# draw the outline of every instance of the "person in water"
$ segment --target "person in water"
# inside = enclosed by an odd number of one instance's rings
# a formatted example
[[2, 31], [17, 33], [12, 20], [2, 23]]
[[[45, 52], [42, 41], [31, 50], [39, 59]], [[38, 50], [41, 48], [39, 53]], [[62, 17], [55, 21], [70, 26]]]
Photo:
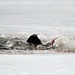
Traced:
[[42, 45], [42, 42], [41, 41], [36, 34], [34, 34], [30, 36], [27, 40], [28, 43], [31, 44], [36, 45], [34, 46], [41, 45]]

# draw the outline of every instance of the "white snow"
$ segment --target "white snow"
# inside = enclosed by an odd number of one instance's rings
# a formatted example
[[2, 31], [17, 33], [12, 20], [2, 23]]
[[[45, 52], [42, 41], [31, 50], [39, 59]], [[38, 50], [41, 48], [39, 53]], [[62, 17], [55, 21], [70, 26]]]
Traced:
[[39, 74], [44, 75], [42, 74], [47, 75], [51, 75], [49, 74], [54, 75], [62, 75], [60, 74], [67, 75], [67, 74], [70, 75], [75, 74], [75, 54], [45, 54], [39, 55], [41, 54], [37, 54], [35, 55], [0, 55], [0, 75], [41, 75]]
[[[56, 30], [63, 32], [65, 34], [75, 34], [75, 0], [0, 0], [0, 33], [10, 33], [21, 32], [38, 33], [38, 32], [41, 33], [45, 33], [54, 35], [56, 34], [52, 32], [57, 32]], [[60, 34], [55, 33], [58, 35]]]

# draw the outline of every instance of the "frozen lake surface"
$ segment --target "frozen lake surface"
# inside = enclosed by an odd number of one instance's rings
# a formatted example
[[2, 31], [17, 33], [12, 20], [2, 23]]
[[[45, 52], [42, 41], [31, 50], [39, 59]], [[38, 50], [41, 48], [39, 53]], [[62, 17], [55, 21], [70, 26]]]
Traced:
[[62, 33], [69, 34], [75, 34], [75, 0], [62, 0], [64, 1], [60, 0], [12, 0], [14, 1], [10, 0], [0, 0], [0, 33], [9, 33], [22, 32], [37, 33], [41, 32], [39, 33], [46, 33], [51, 34], [57, 31], [61, 31]]
[[[68, 47], [73, 48], [75, 49], [75, 0], [12, 0], [0, 0], [0, 34], [11, 34], [15, 33], [16, 36], [17, 33], [22, 34], [24, 33], [24, 37], [27, 37], [32, 34], [41, 34], [47, 36], [43, 39], [48, 39], [46, 40], [50, 41], [50, 37], [52, 39], [59, 36], [60, 37], [64, 40]], [[58, 75], [62, 74], [66, 75], [67, 74], [71, 74], [69, 75], [75, 74], [75, 54], [71, 54], [73, 53], [69, 54], [45, 54], [21, 55], [0, 55], [0, 75], [37, 75], [42, 74], [47, 75], [54, 74]], [[70, 35], [69, 37], [64, 35]], [[39, 36], [41, 37], [43, 36]], [[41, 39], [43, 38], [39, 38]], [[12, 52], [13, 54], [13, 51]]]
[[43, 55], [38, 54], [34, 55], [36, 54], [32, 55], [0, 55], [0, 75], [38, 75], [42, 74], [47, 75], [53, 74], [54, 75], [61, 75], [61, 74], [65, 75], [69, 74], [67, 75], [71, 75], [75, 74], [75, 54], [41, 54]]

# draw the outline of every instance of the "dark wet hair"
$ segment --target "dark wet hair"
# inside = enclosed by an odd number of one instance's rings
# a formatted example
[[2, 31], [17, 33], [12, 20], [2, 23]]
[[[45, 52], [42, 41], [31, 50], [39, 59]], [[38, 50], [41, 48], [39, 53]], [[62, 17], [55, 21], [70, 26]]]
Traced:
[[38, 38], [36, 34], [34, 34], [30, 36], [27, 40], [27, 42], [35, 45], [41, 45], [42, 44], [40, 39]]

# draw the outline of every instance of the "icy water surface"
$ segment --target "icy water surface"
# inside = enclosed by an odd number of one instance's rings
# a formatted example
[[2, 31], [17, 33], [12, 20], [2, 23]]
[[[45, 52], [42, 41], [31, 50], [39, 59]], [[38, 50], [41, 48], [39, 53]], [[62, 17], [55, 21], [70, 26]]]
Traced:
[[64, 1], [60, 0], [12, 0], [14, 1], [10, 0], [11, 1], [7, 0], [0, 0], [0, 34], [13, 34], [17, 35], [18, 33], [21, 34], [25, 34], [24, 37], [28, 38], [29, 35], [36, 34], [43, 34], [40, 36], [41, 40], [43, 36], [48, 42], [52, 40], [53, 38], [60, 37], [63, 39], [65, 45], [64, 48], [66, 47], [73, 48], [74, 50], [75, 44], [75, 1], [73, 0], [62, 0]]

